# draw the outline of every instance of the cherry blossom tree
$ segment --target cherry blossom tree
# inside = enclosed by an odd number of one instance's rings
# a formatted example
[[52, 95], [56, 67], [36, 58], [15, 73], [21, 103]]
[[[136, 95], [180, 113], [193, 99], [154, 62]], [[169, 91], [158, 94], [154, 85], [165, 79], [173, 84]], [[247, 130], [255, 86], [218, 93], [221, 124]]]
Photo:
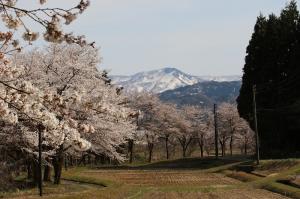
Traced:
[[237, 129], [238, 132], [236, 136], [237, 137], [238, 145], [240, 149], [242, 154], [247, 155], [249, 150], [249, 149], [253, 149], [254, 143], [254, 133], [252, 129], [250, 127], [248, 123], [248, 122], [241, 118], [240, 119]]
[[[82, 47], [75, 45], [53, 45], [43, 50], [36, 50], [28, 53], [20, 54], [16, 54], [13, 61], [14, 65], [24, 65], [26, 76], [23, 77], [24, 80], [32, 80], [36, 86], [61, 99], [64, 103], [51, 110], [57, 114], [59, 118], [66, 119], [71, 123], [74, 128], [78, 128], [80, 135], [91, 143], [90, 151], [95, 154], [102, 154], [113, 159], [120, 161], [124, 160], [124, 156], [117, 151], [118, 147], [125, 142], [126, 139], [130, 138], [135, 126], [130, 115], [132, 112], [126, 105], [126, 99], [121, 95], [118, 87], [111, 85], [106, 73], [97, 70], [97, 66], [99, 59], [97, 49], [88, 46]], [[55, 170], [60, 176], [64, 154], [74, 155], [74, 149], [61, 144], [54, 160]]]
[[14, 150], [19, 150], [24, 153], [30, 154], [36, 157], [38, 148], [37, 135], [37, 131], [43, 131], [44, 156], [47, 156], [55, 154], [59, 147], [63, 144], [76, 150], [87, 150], [92, 146], [89, 142], [81, 138], [77, 128], [75, 128], [70, 124], [70, 120], [62, 118], [60, 120], [58, 116], [53, 110], [64, 103], [64, 101], [54, 94], [48, 93], [41, 90], [28, 81], [19, 80], [25, 73], [20, 70], [21, 67], [15, 67], [11, 65], [7, 65], [2, 67], [1, 76], [2, 83], [0, 87], [1, 92], [0, 96], [1, 104], [0, 109], [2, 125], [1, 131], [2, 145], [9, 147]]
[[39, 33], [29, 29], [31, 21], [41, 25], [44, 30], [43, 37], [47, 42], [77, 44], [70, 47], [53, 45], [45, 51], [38, 51], [15, 55], [13, 59], [7, 59], [5, 56], [22, 50], [22, 43], [14, 37], [12, 31], [0, 32], [0, 40], [2, 44], [0, 50], [0, 120], [1, 128], [0, 133], [1, 139], [0, 144], [7, 150], [17, 150], [35, 159], [37, 155], [37, 131], [43, 131], [43, 157], [46, 162], [50, 158], [55, 169], [55, 182], [59, 184], [64, 153], [79, 154], [83, 151], [92, 151], [96, 153], [103, 153], [112, 158], [119, 160], [124, 160], [123, 155], [117, 152], [117, 148], [129, 137], [131, 131], [136, 127], [132, 123], [130, 115], [130, 109], [126, 107], [124, 98], [120, 95], [122, 90], [111, 85], [107, 73], [97, 71], [96, 66], [99, 60], [97, 49], [92, 48], [94, 43], [88, 44], [83, 36], [76, 37], [69, 33], [64, 33], [61, 27], [63, 22], [68, 25], [89, 6], [89, 1], [83, 0], [70, 9], [44, 7], [45, 0], [39, 2], [40, 8], [30, 10], [20, 7], [17, 0], [2, 0], [0, 3], [2, 19], [8, 29], [23, 31], [23, 40], [30, 44], [38, 38]]
[[203, 158], [205, 148], [208, 148], [211, 143], [208, 141], [211, 137], [213, 132], [213, 119], [212, 112], [207, 109], [201, 107], [195, 106], [185, 106], [182, 111], [181, 109], [180, 119], [182, 124], [181, 128], [179, 132], [181, 132], [179, 137], [178, 138], [183, 150], [183, 154], [185, 154], [187, 149], [189, 145], [193, 143], [193, 141], [199, 145], [201, 158], [202, 156]]
[[158, 134], [159, 138], [164, 140], [166, 156], [166, 159], [169, 159], [170, 156], [169, 151], [169, 142], [172, 137], [174, 137], [177, 131], [176, 126], [174, 122], [175, 119], [176, 121], [176, 117], [174, 117], [174, 113], [176, 113], [177, 109], [175, 105], [173, 104], [164, 103], [160, 102], [158, 105], [156, 113], [156, 118], [157, 118], [159, 122], [157, 124], [159, 129]]
[[[31, 9], [19, 6], [19, 0], [1, 0], [0, 3], [1, 10], [0, 11], [1, 15], [1, 19], [4, 23], [7, 29], [14, 31], [18, 30], [23, 33], [23, 40], [31, 43], [39, 38], [39, 32], [31, 30], [30, 24], [34, 23], [39, 24], [42, 29], [44, 29], [43, 37], [46, 41], [58, 43], [66, 42], [69, 43], [76, 43], [80, 45], [86, 45], [87, 43], [83, 36], [73, 36], [72, 33], [64, 33], [62, 29], [62, 24], [67, 25], [76, 20], [77, 16], [83, 13], [90, 4], [89, 0], [80, 0], [77, 4], [72, 7], [67, 9], [59, 8], [51, 8], [47, 7], [47, 0], [40, 0], [37, 8]], [[11, 31], [5, 33], [1, 33], [3, 37], [9, 37], [9, 42], [3, 43], [4, 44], [1, 49], [2, 54], [4, 52], [8, 53], [15, 50], [20, 51], [22, 47], [21, 43], [18, 39], [14, 37]]]
[[232, 156], [233, 151], [233, 145], [237, 131], [237, 129], [240, 119], [237, 109], [236, 105], [227, 103], [224, 103], [219, 106], [218, 112], [219, 132], [219, 140], [221, 147], [222, 152], [222, 156], [224, 156], [226, 152], [226, 145], [229, 140], [230, 153]]
[[[48, 93], [33, 85], [31, 81], [24, 81], [20, 77], [25, 75], [25, 71], [23, 65], [12, 65], [6, 57], [10, 55], [14, 52], [20, 52], [27, 41], [30, 44], [38, 38], [40, 32], [35, 32], [30, 29], [31, 22], [39, 24], [45, 31], [43, 35], [46, 41], [60, 43], [64, 41], [68, 43], [76, 43], [82, 45], [86, 45], [87, 43], [83, 36], [76, 37], [71, 34], [66, 34], [61, 30], [62, 20], [64, 18], [66, 26], [76, 19], [77, 15], [83, 12], [90, 2], [82, 0], [71, 9], [53, 8], [46, 8], [41, 6], [47, 2], [44, 0], [39, 2], [40, 7], [35, 9], [28, 9], [19, 6], [18, 0], [1, 0], [0, 7], [1, 19], [7, 29], [7, 32], [0, 32], [0, 40], [1, 44], [0, 51], [0, 74], [1, 78], [0, 83], [0, 118], [2, 126], [1, 132], [2, 142], [5, 150], [9, 150], [9, 148], [13, 151], [19, 150], [35, 156], [37, 155], [37, 131], [43, 131], [44, 137], [43, 145], [45, 149], [43, 155], [52, 155], [62, 143], [77, 148], [76, 150], [86, 150], [91, 147], [89, 142], [81, 138], [76, 128], [71, 127], [68, 120], [59, 119], [53, 110], [64, 102], [56, 96]], [[18, 30], [23, 32], [23, 42], [14, 36], [13, 32], [18, 32]]]
[[[195, 118], [197, 119], [196, 122], [195, 129], [197, 137], [196, 138], [200, 149], [200, 153], [201, 157], [204, 157], [204, 151], [210, 147], [208, 146], [213, 144], [209, 141], [212, 136], [214, 130], [213, 123], [213, 118], [212, 111], [209, 110], [204, 108], [197, 107], [197, 109], [196, 109], [199, 115]], [[208, 149], [208, 153], [209, 153], [209, 151]]]
[[185, 157], [186, 157], [186, 153], [189, 146], [192, 142], [195, 137], [195, 132], [193, 126], [195, 123], [195, 119], [194, 121], [195, 116], [195, 112], [194, 107], [189, 106], [185, 106], [181, 108], [183, 109], [178, 109], [177, 112], [174, 113], [174, 121], [177, 134], [176, 136], [179, 143], [182, 148], [182, 156]]
[[148, 162], [151, 162], [153, 153], [154, 145], [158, 142], [161, 129], [161, 119], [159, 114], [160, 112], [161, 103], [157, 96], [153, 95], [150, 93], [141, 93], [137, 94], [134, 94], [132, 98], [131, 99], [131, 105], [135, 110], [140, 112], [140, 118], [138, 123], [138, 127], [137, 136], [139, 140], [143, 139], [146, 143], [148, 152]]
[[233, 153], [234, 142], [238, 142], [237, 145], [245, 147], [247, 151], [249, 149], [248, 148], [251, 144], [253, 140], [253, 133], [249, 127], [248, 123], [246, 122], [239, 116], [236, 105], [227, 103], [224, 103], [219, 106], [218, 112], [219, 130], [220, 133], [219, 138], [220, 145], [221, 144], [222, 153], [223, 157], [225, 154], [227, 142], [229, 141], [230, 154], [232, 155]]

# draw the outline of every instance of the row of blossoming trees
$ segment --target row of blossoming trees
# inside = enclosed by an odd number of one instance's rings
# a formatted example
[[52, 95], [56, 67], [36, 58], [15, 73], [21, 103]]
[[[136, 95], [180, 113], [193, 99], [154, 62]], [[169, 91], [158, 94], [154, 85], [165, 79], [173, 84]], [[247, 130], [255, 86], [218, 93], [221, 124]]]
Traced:
[[[138, 127], [134, 136], [138, 145], [145, 145], [148, 150], [148, 161], [151, 162], [155, 145], [164, 145], [166, 159], [169, 159], [170, 155], [170, 146], [174, 147], [179, 146], [182, 153], [182, 157], [186, 157], [188, 150], [190, 151], [197, 145], [200, 152], [200, 156], [203, 157], [205, 153], [209, 156], [211, 152], [214, 152], [215, 142], [215, 124], [213, 112], [211, 109], [194, 106], [177, 107], [173, 104], [162, 103], [156, 96], [146, 93], [142, 93], [132, 96], [131, 104], [132, 108], [140, 111], [138, 118]], [[219, 136], [218, 143], [223, 157], [224, 156], [228, 148], [232, 156], [234, 149], [238, 149], [245, 155], [253, 149], [253, 132], [249, 127], [248, 123], [244, 119], [240, 118], [237, 110], [236, 105], [224, 103], [219, 106], [217, 113], [217, 127]], [[129, 154], [132, 156], [133, 144], [133, 140], [130, 140], [129, 145]], [[132, 161], [132, 157], [128, 158]]]
[[[118, 152], [118, 147], [130, 138], [136, 127], [133, 115], [133, 110], [127, 106], [125, 97], [120, 93], [120, 89], [110, 84], [110, 80], [105, 73], [97, 69], [100, 60], [97, 49], [82, 36], [77, 37], [63, 32], [61, 28], [62, 23], [69, 24], [88, 7], [89, 1], [82, 0], [71, 9], [51, 8], [45, 8], [41, 5], [47, 2], [44, 0], [39, 2], [41, 8], [30, 10], [18, 7], [18, 0], [0, 0], [0, 11], [4, 24], [9, 31], [0, 33], [0, 132], [1, 174], [11, 174], [26, 166], [28, 171], [28, 175], [36, 184], [39, 178], [38, 168], [38, 132], [42, 132], [42, 155], [44, 171], [44, 179], [49, 181], [51, 168], [54, 168], [54, 183], [60, 183], [62, 166], [66, 155], [74, 157], [81, 157], [83, 153], [100, 154], [119, 161], [124, 160], [124, 156]], [[31, 31], [26, 23], [30, 20], [39, 24], [46, 31], [42, 34], [45, 40], [54, 43], [47, 48], [21, 52], [26, 43], [32, 44], [38, 37], [40, 33]], [[23, 41], [18, 40], [11, 31], [23, 31]], [[1, 184], [1, 188], [8, 183]]]
[[[177, 142], [182, 150], [182, 155], [186, 157], [188, 148], [195, 143], [200, 147], [201, 155], [211, 152], [214, 146], [214, 120], [210, 110], [191, 106], [179, 108], [174, 105], [163, 103], [155, 96], [149, 94], [123, 95], [122, 88], [112, 85], [106, 72], [97, 68], [100, 61], [99, 53], [92, 43], [88, 43], [83, 36], [75, 36], [63, 32], [61, 27], [64, 22], [67, 26], [90, 5], [88, 1], [82, 0], [71, 9], [51, 8], [46, 8], [42, 6], [46, 1], [40, 0], [39, 4], [41, 8], [30, 10], [18, 7], [18, 0], [0, 0], [0, 11], [4, 24], [9, 31], [0, 33], [0, 176], [6, 176], [3, 174], [17, 175], [20, 170], [27, 170], [28, 176], [35, 183], [39, 181], [38, 162], [39, 139], [37, 134], [42, 133], [42, 157], [44, 172], [44, 180], [48, 181], [52, 179], [50, 170], [54, 170], [54, 183], [60, 184], [62, 167], [67, 157], [72, 164], [72, 159], [84, 160], [86, 154], [93, 154], [96, 160], [99, 156], [120, 162], [125, 160], [124, 149], [128, 142], [132, 158], [134, 142], [146, 145], [149, 153], [149, 161], [151, 161], [154, 147], [160, 139], [164, 142], [167, 160], [170, 156], [170, 144]], [[225, 103], [219, 110], [219, 124], [220, 140], [223, 156], [229, 142], [231, 154], [235, 143], [239, 143], [246, 153], [252, 142], [252, 132], [249, 128], [247, 123], [239, 117], [235, 107]], [[23, 46], [27, 43], [31, 44], [39, 37], [39, 33], [31, 31], [26, 23], [30, 20], [40, 25], [45, 30], [43, 34], [44, 40], [53, 43], [42, 49], [27, 50], [23, 52]], [[22, 31], [23, 38], [20, 42], [12, 32]], [[0, 184], [2, 188], [9, 183]]]

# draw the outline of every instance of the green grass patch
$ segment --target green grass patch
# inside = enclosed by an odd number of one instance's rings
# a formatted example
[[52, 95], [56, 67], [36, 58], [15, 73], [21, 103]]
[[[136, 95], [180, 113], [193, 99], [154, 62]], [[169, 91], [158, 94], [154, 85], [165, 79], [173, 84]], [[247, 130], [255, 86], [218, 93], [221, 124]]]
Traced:
[[261, 179], [261, 178], [255, 175], [251, 174], [241, 171], [224, 171], [223, 173], [227, 176], [241, 181], [244, 182], [253, 182]]
[[298, 199], [300, 199], [300, 189], [290, 186], [276, 182], [270, 182], [272, 183], [265, 184], [261, 187], [263, 188], [270, 191], [281, 194], [282, 195]]
[[104, 187], [116, 185], [116, 183], [108, 180], [100, 179], [95, 177], [95, 178], [88, 176], [84, 173], [86, 170], [86, 168], [82, 167], [80, 167], [78, 168], [69, 169], [68, 171], [65, 171], [64, 170], [62, 179], [76, 182], [80, 183], [84, 183], [94, 185], [102, 186]]

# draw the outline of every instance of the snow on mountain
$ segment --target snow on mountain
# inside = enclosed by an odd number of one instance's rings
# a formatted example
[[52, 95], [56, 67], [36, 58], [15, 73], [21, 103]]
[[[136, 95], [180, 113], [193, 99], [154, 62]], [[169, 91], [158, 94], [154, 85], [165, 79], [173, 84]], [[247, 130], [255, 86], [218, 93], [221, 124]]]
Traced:
[[199, 76], [198, 78], [200, 83], [201, 82], [211, 81], [220, 82], [228, 82], [237, 81], [241, 81], [241, 76], [235, 75], [232, 75], [228, 76]]
[[175, 68], [165, 68], [161, 69], [138, 73], [131, 76], [112, 76], [112, 79], [115, 84], [122, 86], [128, 91], [135, 91], [139, 92], [146, 91], [156, 93], [161, 93], [168, 90], [172, 90], [177, 88], [195, 84], [199, 82], [210, 81], [216, 81], [220, 82], [225, 81], [231, 81], [240, 80], [240, 76], [221, 76], [217, 77], [213, 76], [200, 76], [200, 77], [189, 75]]

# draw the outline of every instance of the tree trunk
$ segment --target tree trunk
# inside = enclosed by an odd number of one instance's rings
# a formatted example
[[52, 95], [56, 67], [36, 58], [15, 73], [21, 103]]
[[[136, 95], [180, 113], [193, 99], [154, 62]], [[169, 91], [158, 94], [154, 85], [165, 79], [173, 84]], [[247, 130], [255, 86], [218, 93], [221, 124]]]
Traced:
[[27, 179], [33, 179], [33, 171], [32, 164], [28, 159], [27, 166]]
[[225, 155], [225, 142], [220, 141], [221, 149], [222, 153], [222, 157], [226, 156]]
[[130, 139], [128, 142], [128, 146], [129, 156], [129, 163], [131, 164], [133, 161], [133, 154], [134, 140]]
[[183, 149], [182, 154], [182, 155], [185, 159], [186, 156], [186, 153], [187, 147], [182, 146], [184, 147], [181, 149]]
[[100, 161], [102, 165], [105, 164], [105, 157], [102, 155], [101, 154]]
[[182, 155], [184, 159], [186, 156], [186, 152], [188, 147], [192, 140], [192, 138], [189, 138], [188, 140], [185, 138], [182, 139], [182, 141], [179, 137], [178, 139], [182, 148]]
[[91, 157], [89, 153], [88, 156], [88, 164], [91, 165]]
[[65, 169], [67, 172], [68, 168], [68, 156], [66, 154], [64, 160]]
[[204, 136], [202, 135], [201, 135], [199, 140], [198, 138], [198, 143], [200, 148], [201, 158], [205, 157], [204, 156]]
[[165, 138], [165, 142], [166, 156], [167, 161], [169, 158], [169, 147], [168, 146], [169, 136], [168, 134]]
[[153, 143], [148, 143], [148, 147], [149, 153], [148, 162], [150, 163], [152, 161], [152, 157], [154, 145]]
[[244, 146], [244, 154], [247, 155], [247, 148], [248, 148], [246, 143]]
[[97, 167], [98, 163], [98, 158], [99, 160], [98, 155], [95, 155], [94, 162], [94, 163]]
[[51, 167], [47, 165], [46, 164], [44, 171], [44, 181], [49, 182], [51, 181]]
[[73, 167], [74, 166], [73, 157], [72, 156], [68, 157], [70, 158], [70, 166]]
[[62, 169], [64, 162], [64, 156], [62, 152], [59, 152], [56, 157], [53, 158], [54, 175], [54, 184], [60, 184]]
[[207, 156], [210, 156], [210, 151], [208, 150], [207, 152], [206, 150]]
[[233, 153], [233, 136], [231, 136], [230, 139], [230, 154], [232, 157]]
[[80, 162], [79, 160], [79, 164], [80, 166], [82, 162], [85, 167], [86, 165], [86, 154], [85, 154], [83, 155], [82, 156]]
[[40, 179], [39, 166], [37, 161], [32, 161], [31, 167], [33, 176], [33, 183], [35, 186], [38, 185]]

